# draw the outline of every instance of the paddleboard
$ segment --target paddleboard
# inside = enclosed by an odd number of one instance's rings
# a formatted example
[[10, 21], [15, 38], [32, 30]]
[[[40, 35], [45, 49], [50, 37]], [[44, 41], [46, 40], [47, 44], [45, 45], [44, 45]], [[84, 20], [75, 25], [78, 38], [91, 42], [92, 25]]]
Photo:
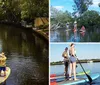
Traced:
[[82, 32], [87, 32], [84, 30], [80, 30], [80, 34]]
[[0, 76], [0, 83], [4, 82], [9, 76], [11, 72], [11, 69], [8, 67], [6, 67], [6, 76]]
[[70, 31], [72, 29], [68, 29], [65, 31]]
[[[89, 81], [86, 75], [85, 76], [81, 76], [80, 78], [80, 76], [76, 78], [79, 80], [74, 81], [76, 80], [65, 80], [61, 82], [58, 82], [54, 81], [56, 82], [51, 82], [50, 85], [53, 85], [51, 84], [56, 85], [73, 85], [83, 83], [89, 82]], [[97, 72], [96, 74], [90, 74], [90, 76], [92, 79], [93, 80], [98, 79], [96, 78], [100, 77], [100, 76]], [[54, 83], [56, 84], [53, 84]]]
[[[50, 77], [51, 80], [57, 79], [61, 78], [59, 79], [65, 79], [65, 77], [63, 73], [61, 74], [57, 74], [59, 75], [53, 74], [51, 74]], [[80, 72], [75, 75], [78, 76], [85, 75], [85, 73], [84, 72]], [[90, 72], [90, 70], [87, 70], [86, 73], [89, 74]]]

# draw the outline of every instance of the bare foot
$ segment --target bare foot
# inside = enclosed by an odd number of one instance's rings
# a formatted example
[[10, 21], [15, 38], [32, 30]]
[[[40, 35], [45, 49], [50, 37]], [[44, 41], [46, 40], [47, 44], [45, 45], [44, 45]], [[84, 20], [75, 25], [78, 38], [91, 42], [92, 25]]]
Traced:
[[72, 80], [71, 76], [70, 78], [69, 76], [69, 80]]
[[77, 81], [75, 80], [80, 80], [76, 78], [73, 80]]

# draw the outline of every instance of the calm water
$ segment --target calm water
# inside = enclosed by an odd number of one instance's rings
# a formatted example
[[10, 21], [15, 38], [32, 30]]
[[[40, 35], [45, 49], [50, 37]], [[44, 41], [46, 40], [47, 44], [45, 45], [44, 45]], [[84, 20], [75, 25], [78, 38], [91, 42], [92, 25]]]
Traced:
[[66, 31], [66, 29], [62, 28], [54, 31], [50, 31], [50, 41], [53, 42], [100, 42], [100, 30], [95, 30], [95, 32], [87, 32], [89, 31], [84, 32], [80, 32], [78, 31], [74, 33], [72, 30]]
[[[92, 74], [93, 73], [99, 73], [100, 75], [100, 63], [84, 63], [82, 64], [85, 70], [90, 70]], [[64, 65], [53, 65], [55, 66], [50, 66], [50, 74], [59, 74], [64, 72]], [[95, 83], [92, 85], [100, 85], [100, 77], [92, 82]], [[80, 65], [78, 64], [77, 63], [78, 68], [77, 66], [76, 72], [82, 72], [83, 71]], [[78, 84], [81, 85], [89, 85], [87, 83], [85, 84]]]
[[6, 81], [7, 82], [2, 83], [2, 85], [48, 85], [48, 47], [47, 43], [38, 37], [27, 30], [22, 29], [14, 27], [8, 26], [6, 26], [0, 25], [0, 52], [4, 51], [7, 57], [7, 67], [8, 65], [11, 69], [11, 74]]

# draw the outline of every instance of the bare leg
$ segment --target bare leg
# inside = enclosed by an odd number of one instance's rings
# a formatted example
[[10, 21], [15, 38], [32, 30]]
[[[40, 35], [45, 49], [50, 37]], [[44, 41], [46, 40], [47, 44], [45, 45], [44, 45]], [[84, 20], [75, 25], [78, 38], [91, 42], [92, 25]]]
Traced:
[[63, 75], [66, 75], [66, 65], [65, 68], [65, 74]]
[[70, 63], [70, 66], [69, 77], [71, 77], [72, 71], [72, 63]]
[[74, 80], [76, 80], [76, 62], [73, 63], [73, 68]]
[[4, 76], [6, 76], [6, 71], [4, 71]]

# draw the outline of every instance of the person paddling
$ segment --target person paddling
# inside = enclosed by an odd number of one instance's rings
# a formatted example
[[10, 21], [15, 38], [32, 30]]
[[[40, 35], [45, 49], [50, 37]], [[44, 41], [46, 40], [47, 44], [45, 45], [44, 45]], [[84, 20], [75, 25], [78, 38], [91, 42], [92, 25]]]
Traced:
[[84, 26], [82, 26], [82, 29], [81, 27], [80, 32], [85, 32], [86, 30]]
[[70, 63], [70, 67], [69, 76], [69, 80], [72, 80], [71, 75], [72, 77], [72, 71], [74, 75], [74, 80], [78, 80], [76, 78], [76, 56], [75, 58], [76, 53], [74, 45], [74, 43], [71, 43], [69, 50], [70, 59], [69, 57]]
[[66, 46], [64, 53], [63, 51], [62, 56], [64, 59], [65, 71], [65, 75], [67, 79], [68, 77], [68, 69], [69, 61], [68, 52], [68, 48]]
[[74, 33], [77, 32], [77, 28], [75, 26], [73, 30]]
[[0, 77], [1, 75], [1, 71], [4, 71], [4, 76], [6, 76], [6, 59], [7, 59], [3, 52], [0, 54]]

